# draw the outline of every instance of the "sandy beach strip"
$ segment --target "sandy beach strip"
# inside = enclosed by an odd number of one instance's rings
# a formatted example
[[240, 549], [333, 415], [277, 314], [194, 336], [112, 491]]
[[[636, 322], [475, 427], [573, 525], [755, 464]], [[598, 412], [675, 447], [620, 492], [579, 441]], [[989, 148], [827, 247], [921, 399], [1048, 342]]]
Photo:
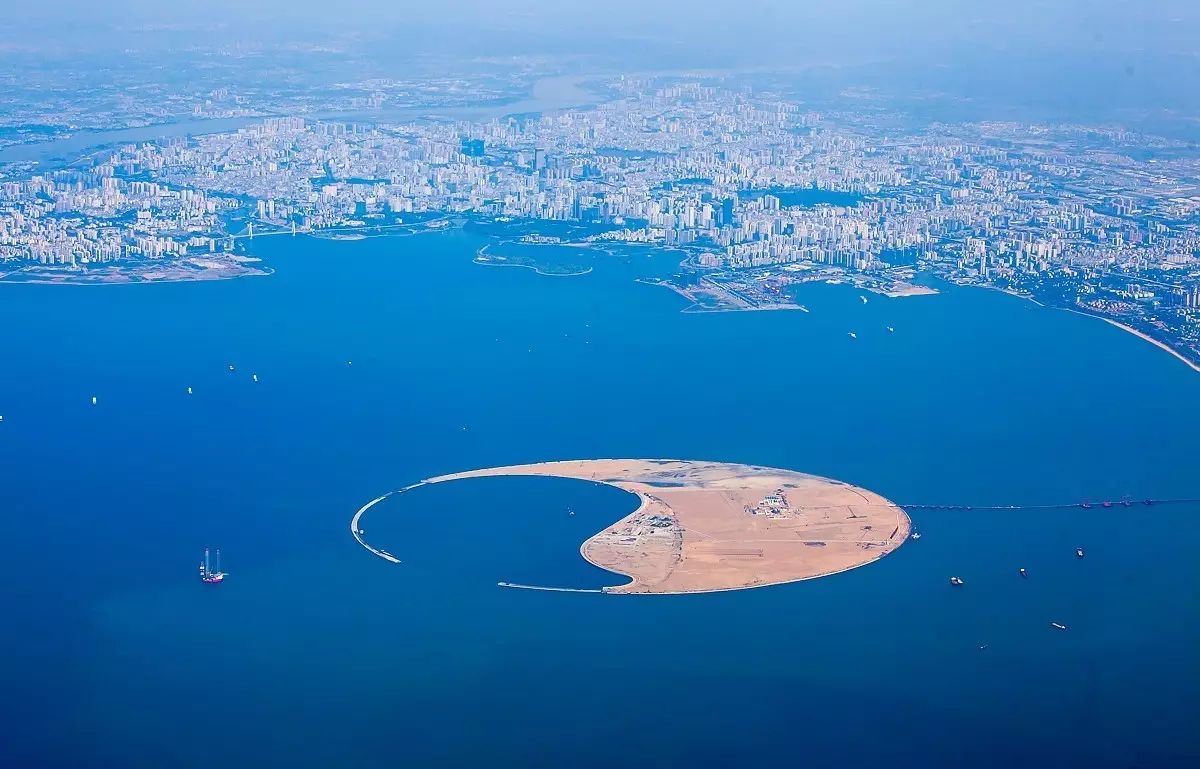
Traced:
[[480, 469], [427, 478], [425, 484], [494, 476], [547, 476], [579, 479], [620, 488], [639, 497], [637, 509], [583, 541], [580, 556], [593, 565], [630, 579], [628, 583], [603, 588], [609, 594], [677, 594], [716, 592], [791, 583], [839, 573], [877, 561], [906, 542], [912, 521], [901, 507], [872, 492], [838, 481], [784, 469], [730, 463], [656, 459], [596, 459], [547, 462]]
[[1196, 372], [1200, 372], [1200, 366], [1167, 344], [1152, 337], [1147, 334], [1119, 321], [1100, 315], [1070, 308], [1061, 308], [1068, 312], [1088, 317], [1099, 319], [1139, 338], [1167, 352]]

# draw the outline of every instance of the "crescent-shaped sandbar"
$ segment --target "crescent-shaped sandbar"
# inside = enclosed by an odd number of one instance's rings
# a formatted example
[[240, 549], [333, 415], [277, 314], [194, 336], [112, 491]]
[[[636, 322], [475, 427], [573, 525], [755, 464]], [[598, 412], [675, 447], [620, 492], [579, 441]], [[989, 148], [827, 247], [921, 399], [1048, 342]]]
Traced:
[[901, 507], [877, 494], [843, 482], [789, 470], [719, 462], [652, 459], [597, 459], [547, 462], [481, 469], [432, 477], [418, 485], [493, 476], [547, 476], [580, 479], [610, 485], [636, 494], [642, 501], [635, 511], [583, 542], [580, 554], [593, 565], [630, 577], [629, 583], [604, 589], [610, 593], [671, 594], [734, 590], [793, 582], [834, 574], [873, 562], [896, 549], [909, 538], [911, 519]]

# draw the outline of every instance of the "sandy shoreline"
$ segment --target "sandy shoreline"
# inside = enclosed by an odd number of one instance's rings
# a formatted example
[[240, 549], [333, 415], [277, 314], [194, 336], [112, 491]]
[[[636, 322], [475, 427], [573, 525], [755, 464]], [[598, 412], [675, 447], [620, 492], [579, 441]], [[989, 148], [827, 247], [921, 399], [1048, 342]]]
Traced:
[[532, 270], [539, 275], [549, 277], [573, 277], [585, 275], [592, 272], [593, 268], [589, 265], [586, 269], [576, 272], [568, 272], [556, 273], [546, 272], [541, 269], [537, 265], [517, 263], [504, 261], [498, 261], [496, 257], [492, 257], [488, 260], [480, 260], [478, 257], [472, 261], [476, 264], [484, 266], [520, 268]]
[[1200, 373], [1200, 366], [1167, 344], [1148, 335], [1128, 325], [1104, 316], [1069, 308], [1061, 308], [1076, 314], [1099, 319], [1139, 338], [1167, 352], [1194, 371]]
[[0, 285], [60, 285], [83, 286], [122, 286], [155, 284], [211, 282], [269, 276], [275, 273], [273, 269], [265, 268], [250, 268], [243, 272], [198, 273], [193, 275], [162, 277], [147, 277], [134, 273], [109, 276], [99, 276], [94, 279], [82, 279], [77, 275], [50, 275], [20, 279], [12, 278], [20, 271], [15, 271], [0, 275]]
[[[593, 267], [589, 265], [583, 269], [569, 272], [548, 272], [542, 269], [542, 265], [536, 262], [526, 263], [519, 261], [511, 261], [512, 257], [491, 254], [488, 250], [493, 243], [487, 243], [480, 247], [476, 252], [473, 263], [483, 266], [504, 267], [514, 267], [528, 269], [539, 275], [549, 277], [573, 277], [587, 275], [593, 271]], [[556, 245], [584, 248], [588, 246], [569, 244], [554, 243], [552, 244], [521, 244], [525, 245]], [[505, 245], [508, 241], [497, 244]]]
[[364, 539], [362, 530], [359, 525], [364, 514], [377, 504], [391, 496], [394, 492], [390, 492], [372, 500], [360, 508], [353, 517], [350, 523], [350, 530], [352, 535], [359, 544], [373, 554], [390, 562], [399, 564], [400, 560], [386, 551], [372, 546]]
[[1060, 307], [1043, 304], [1034, 298], [1009, 290], [992, 286], [981, 286], [976, 287], [999, 292], [1020, 299], [1031, 302], [1039, 307], [1058, 310], [1101, 320], [1141, 339], [1167, 352], [1193, 370], [1200, 373], [1200, 365], [1190, 359], [1167, 344], [1148, 335], [1126, 324], [1111, 318], [1098, 314], [1068, 307]]
[[[582, 557], [595, 566], [630, 578], [628, 583], [604, 588], [603, 592], [618, 594], [678, 594], [715, 592], [785, 584], [843, 572], [876, 561], [902, 545], [911, 533], [911, 519], [897, 504], [869, 491], [835, 480], [782, 469], [727, 463], [653, 459], [603, 459], [548, 462], [482, 469], [433, 477], [423, 484], [496, 476], [538, 476], [572, 478], [613, 486], [637, 495], [640, 503], [635, 511], [589, 538], [579, 547]], [[539, 587], [503, 584], [507, 587]]]

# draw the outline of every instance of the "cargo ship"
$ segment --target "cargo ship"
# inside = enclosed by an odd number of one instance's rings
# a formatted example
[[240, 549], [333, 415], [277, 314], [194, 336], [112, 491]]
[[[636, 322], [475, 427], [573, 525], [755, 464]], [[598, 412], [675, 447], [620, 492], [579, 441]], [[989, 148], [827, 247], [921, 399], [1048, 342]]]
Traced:
[[227, 574], [220, 570], [220, 550], [216, 549], [215, 559], [210, 562], [210, 552], [208, 548], [205, 548], [203, 561], [199, 564], [199, 573], [202, 582], [206, 584], [217, 584], [222, 583]]

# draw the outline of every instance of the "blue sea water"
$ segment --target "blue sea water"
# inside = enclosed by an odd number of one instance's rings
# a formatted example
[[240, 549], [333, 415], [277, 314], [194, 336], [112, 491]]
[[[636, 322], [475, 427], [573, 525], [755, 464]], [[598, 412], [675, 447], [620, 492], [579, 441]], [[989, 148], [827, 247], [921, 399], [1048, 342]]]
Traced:
[[[673, 258], [645, 252], [597, 260], [592, 274], [568, 278], [472, 265], [479, 237], [454, 232], [350, 242], [282, 238], [254, 243], [276, 274], [231, 282], [127, 286], [0, 286], [0, 458], [2, 766], [27, 767], [735, 766], [756, 763], [845, 767], [1184, 766], [1200, 760], [1200, 567], [1195, 552], [1200, 506], [1033, 511], [914, 511], [922, 539], [867, 567], [819, 580], [759, 590], [685, 597], [626, 597], [499, 590], [497, 580], [590, 587], [621, 582], [578, 557], [580, 541], [633, 508], [630, 496], [613, 489], [560, 479], [485, 479], [418, 489], [382, 502], [363, 519], [369, 540], [404, 559], [396, 566], [364, 552], [346, 530], [353, 511], [377, 495], [434, 474], [496, 464], [579, 457], [679, 457], [767, 464], [841, 478], [902, 502], [979, 504], [1200, 495], [1195, 433], [1200, 377], [1161, 351], [1098, 320], [1040, 308], [998, 293], [949, 288], [938, 296], [862, 302], [850, 287], [809, 286], [800, 298], [813, 312], [682, 314], [683, 299], [632, 278], [674, 271]], [[198, 584], [194, 567], [204, 545], [221, 546], [229, 580], [217, 589]]]

